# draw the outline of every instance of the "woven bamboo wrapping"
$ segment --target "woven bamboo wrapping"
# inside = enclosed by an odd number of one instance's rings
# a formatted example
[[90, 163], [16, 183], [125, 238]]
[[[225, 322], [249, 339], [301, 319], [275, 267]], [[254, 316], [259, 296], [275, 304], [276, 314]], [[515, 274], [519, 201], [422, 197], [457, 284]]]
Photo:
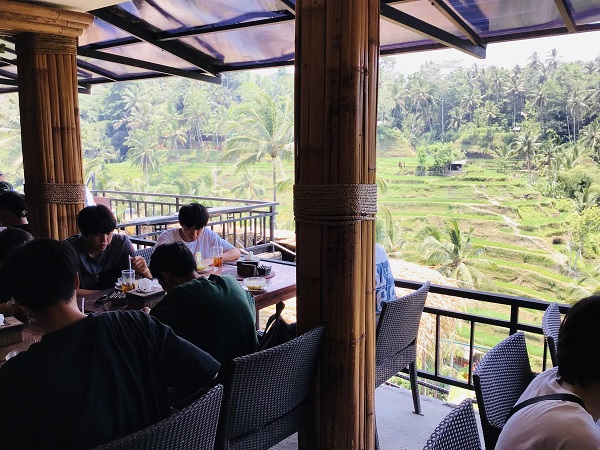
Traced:
[[[311, 0], [297, 3], [296, 11], [295, 134], [297, 151], [295, 192], [300, 193], [297, 208], [297, 310], [299, 327], [303, 331], [322, 323], [326, 324], [326, 338], [317, 393], [318, 405], [316, 419], [319, 432], [319, 449], [374, 449], [374, 220], [373, 198], [354, 202], [347, 191], [362, 191], [362, 186], [375, 184], [375, 144], [377, 73], [379, 46], [379, 2], [371, 0]], [[310, 214], [302, 214], [306, 206], [305, 200], [312, 195], [317, 206], [310, 208]], [[320, 184], [325, 192], [333, 188], [338, 195], [314, 195]], [[371, 186], [368, 191], [374, 194], [376, 190]]]
[[34, 235], [63, 239], [77, 232], [76, 215], [83, 205], [84, 195], [76, 71], [76, 39], [62, 36], [27, 34], [17, 36], [16, 44], [20, 85], [29, 87], [19, 91], [25, 181], [25, 192], [30, 214], [29, 219]]

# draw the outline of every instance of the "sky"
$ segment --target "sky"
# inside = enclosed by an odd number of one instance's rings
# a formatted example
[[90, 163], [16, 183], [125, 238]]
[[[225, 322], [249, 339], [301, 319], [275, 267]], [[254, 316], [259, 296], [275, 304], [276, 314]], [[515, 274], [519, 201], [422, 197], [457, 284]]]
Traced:
[[454, 49], [434, 50], [393, 56], [397, 61], [396, 68], [403, 73], [415, 73], [425, 62], [459, 61], [463, 67], [469, 67], [476, 63], [479, 67], [492, 65], [500, 67], [511, 68], [518, 64], [522, 66], [528, 63], [528, 58], [533, 52], [537, 52], [543, 62], [552, 49], [557, 49], [560, 61], [566, 62], [579, 60], [588, 61], [600, 56], [600, 31], [570, 35], [547, 37], [487, 45], [487, 54], [484, 60], [473, 57]]

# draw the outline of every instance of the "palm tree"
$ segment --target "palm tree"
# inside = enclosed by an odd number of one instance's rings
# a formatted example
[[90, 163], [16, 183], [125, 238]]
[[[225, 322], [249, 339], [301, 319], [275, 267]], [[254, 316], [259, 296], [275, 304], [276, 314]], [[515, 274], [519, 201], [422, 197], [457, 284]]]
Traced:
[[385, 249], [387, 254], [391, 256], [399, 256], [400, 251], [406, 242], [402, 237], [402, 230], [400, 222], [393, 220], [392, 214], [388, 208], [382, 207], [378, 215], [376, 223], [376, 241]]
[[[482, 287], [490, 288], [491, 280], [475, 266], [477, 258], [484, 254], [484, 249], [473, 245], [471, 241], [471, 236], [474, 230], [472, 227], [466, 232], [460, 229], [460, 225], [457, 219], [451, 219], [446, 225], [443, 231], [431, 226], [426, 227], [419, 235], [424, 238], [423, 242], [420, 247], [423, 252], [423, 259], [427, 264], [435, 266], [439, 272], [445, 276], [459, 280], [462, 286], [471, 288]], [[479, 265], [490, 265], [487, 261], [479, 260]]]
[[483, 116], [487, 122], [488, 128], [491, 127], [492, 120], [497, 118], [500, 112], [497, 104], [489, 100], [487, 100], [484, 104], [482, 108]]
[[472, 121], [474, 112], [481, 103], [482, 99], [481, 93], [476, 86], [470, 85], [466, 93], [462, 96], [461, 107], [467, 111], [469, 115], [469, 120]]
[[517, 127], [516, 126], [517, 106], [521, 99], [525, 91], [525, 87], [521, 79], [520, 74], [520, 70], [519, 66], [516, 66], [512, 75], [509, 81], [509, 84], [505, 92], [512, 99], [513, 109], [513, 128]]
[[237, 168], [242, 169], [264, 160], [269, 161], [272, 165], [272, 177], [273, 199], [277, 200], [277, 174], [280, 173], [283, 179], [286, 178], [282, 163], [284, 159], [291, 157], [293, 149], [293, 108], [289, 98], [282, 99], [276, 98], [263, 91], [258, 91], [251, 100], [234, 109], [229, 124], [232, 136], [225, 142], [225, 151], [222, 158], [226, 160], [232, 157], [237, 158]]
[[573, 142], [576, 143], [577, 139], [578, 126], [581, 122], [584, 111], [588, 109], [588, 105], [584, 102], [585, 96], [580, 86], [576, 86], [569, 94], [567, 102], [567, 107], [571, 114], [573, 125]]
[[131, 165], [141, 167], [147, 186], [149, 183], [149, 174], [158, 168], [158, 159], [156, 153], [158, 145], [156, 140], [151, 133], [138, 131], [134, 132], [127, 138], [126, 143], [130, 148], [128, 152], [128, 157], [131, 161]]
[[592, 156], [595, 161], [600, 161], [600, 118], [597, 118], [583, 129], [581, 133], [581, 138], [580, 143], [587, 152]]
[[492, 152], [498, 161], [499, 165], [499, 171], [506, 172], [512, 161], [515, 157], [517, 155], [517, 151], [512, 147], [506, 144], [503, 144], [498, 147], [492, 148]]
[[265, 190], [262, 185], [262, 181], [255, 172], [247, 168], [246, 168], [239, 183], [231, 188], [231, 192], [240, 198], [249, 199], [260, 199], [264, 194]]
[[539, 142], [539, 134], [532, 129], [527, 127], [519, 134], [513, 144], [516, 151], [525, 158], [528, 173], [531, 174], [531, 162], [542, 143]]
[[446, 125], [446, 128], [451, 130], [458, 131], [464, 122], [464, 116], [465, 114], [463, 109], [459, 106], [455, 106], [448, 112], [449, 118]]
[[539, 84], [534, 87], [534, 92], [528, 95], [532, 100], [534, 105], [537, 109], [538, 115], [538, 119], [541, 125], [542, 131], [543, 133], [544, 129], [544, 118], [548, 96], [546, 92], [545, 84]]

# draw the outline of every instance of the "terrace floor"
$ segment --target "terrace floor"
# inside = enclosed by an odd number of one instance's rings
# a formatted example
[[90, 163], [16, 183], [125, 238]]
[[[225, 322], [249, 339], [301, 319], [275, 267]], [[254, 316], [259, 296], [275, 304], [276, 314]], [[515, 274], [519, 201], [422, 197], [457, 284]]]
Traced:
[[[411, 392], [403, 388], [383, 385], [375, 390], [376, 409], [380, 446], [382, 450], [422, 450], [428, 438], [435, 428], [450, 411], [453, 406], [448, 403], [421, 395], [421, 402], [423, 415], [417, 415], [413, 413], [412, 399]], [[274, 450], [297, 450], [297, 435], [293, 435], [272, 448]], [[479, 415], [476, 411], [476, 417], [480, 428]], [[483, 444], [483, 438], [480, 431], [480, 439]]]

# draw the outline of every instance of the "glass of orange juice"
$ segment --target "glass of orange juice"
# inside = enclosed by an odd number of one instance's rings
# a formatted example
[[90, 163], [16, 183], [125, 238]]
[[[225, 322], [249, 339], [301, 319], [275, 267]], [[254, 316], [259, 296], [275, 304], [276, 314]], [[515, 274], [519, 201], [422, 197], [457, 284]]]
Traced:
[[216, 271], [222, 267], [223, 263], [223, 247], [220, 245], [217, 245], [213, 246], [213, 265]]

